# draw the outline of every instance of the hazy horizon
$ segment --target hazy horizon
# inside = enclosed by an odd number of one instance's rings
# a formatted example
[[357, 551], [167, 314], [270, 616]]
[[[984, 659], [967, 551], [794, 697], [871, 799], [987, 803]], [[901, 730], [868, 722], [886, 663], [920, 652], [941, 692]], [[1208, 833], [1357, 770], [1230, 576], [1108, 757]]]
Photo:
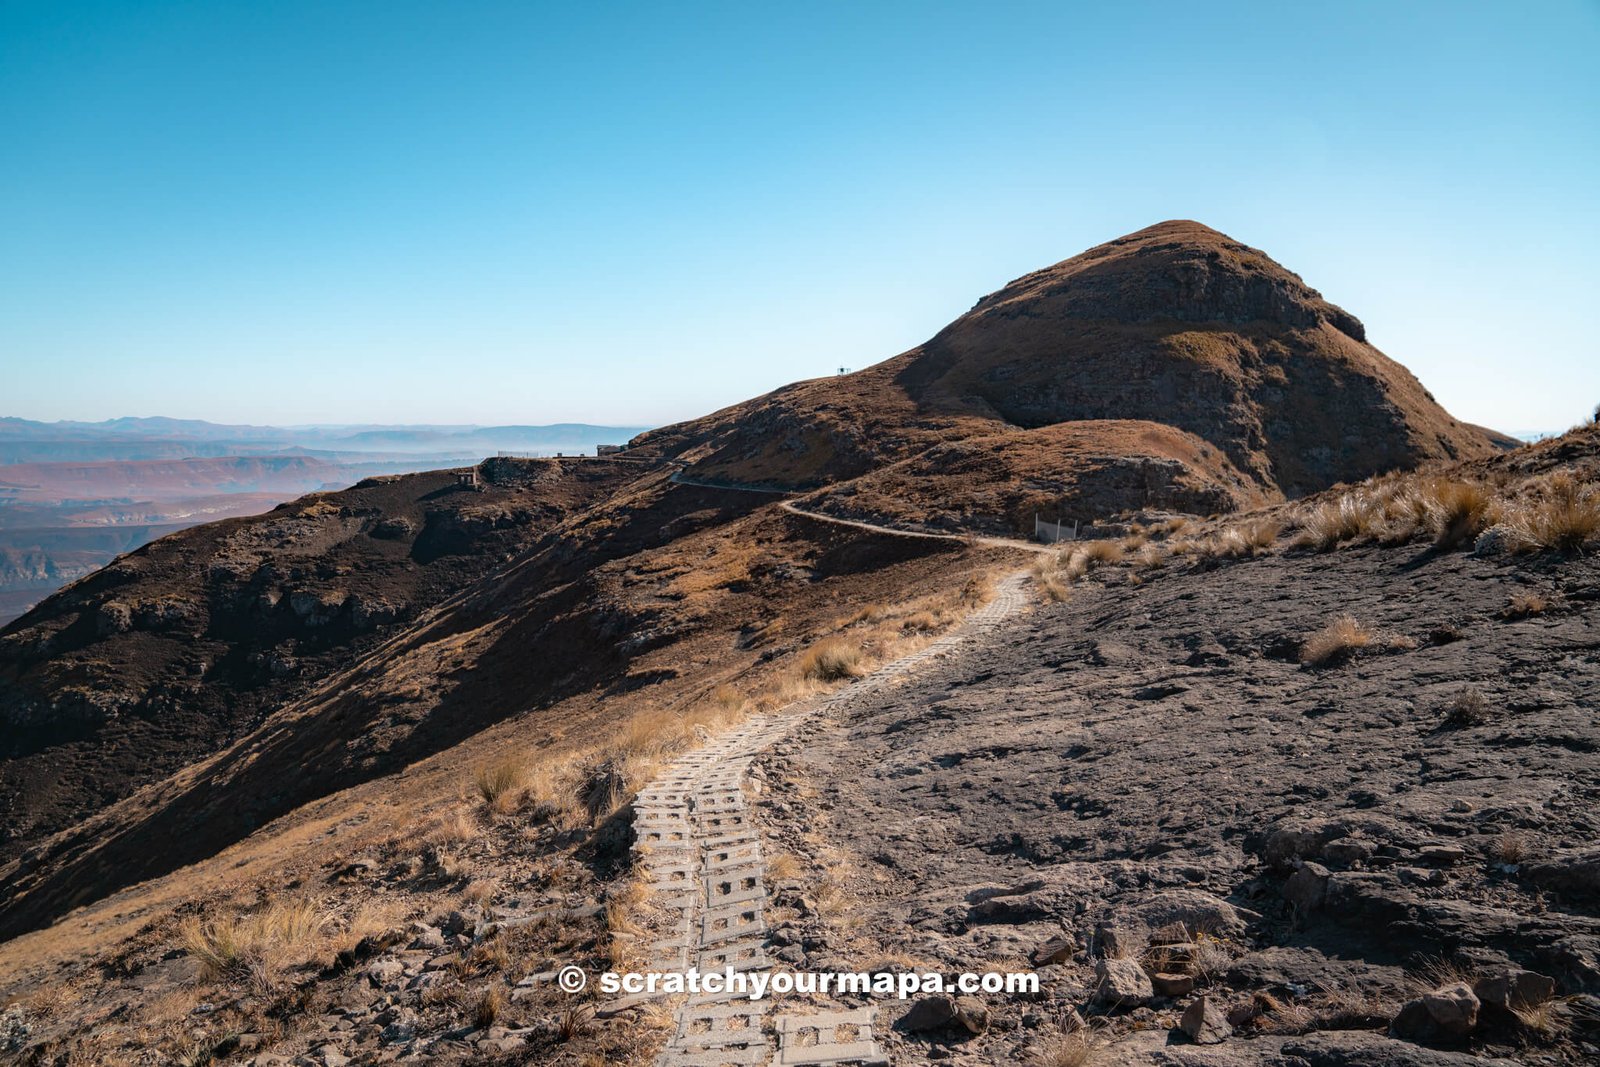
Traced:
[[1557, 430], [1588, 417], [1600, 393], [1588, 308], [1599, 273], [1600, 8], [1570, 1], [1507, 9], [1432, 3], [1325, 10], [1236, 3], [1225, 8], [917, 5], [559, 9], [496, 2], [465, 9], [356, 3], [213, 6], [21, 3], [0, 8], [0, 119], [9, 147], [0, 178], [0, 349], [7, 363], [7, 411], [29, 419], [94, 421], [137, 413], [260, 425], [673, 423], [842, 366], [859, 369], [915, 346], [1006, 281], [1165, 218], [1194, 218], [1263, 250], [1364, 321], [1373, 344], [1409, 368], [1458, 418], [1499, 428]]

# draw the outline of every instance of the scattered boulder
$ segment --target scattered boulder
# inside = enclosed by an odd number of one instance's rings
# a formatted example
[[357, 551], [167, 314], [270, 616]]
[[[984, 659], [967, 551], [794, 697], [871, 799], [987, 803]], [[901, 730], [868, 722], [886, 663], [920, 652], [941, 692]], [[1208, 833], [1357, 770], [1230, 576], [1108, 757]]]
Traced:
[[1535, 972], [1519, 969], [1509, 969], [1479, 979], [1473, 986], [1473, 992], [1483, 1006], [1506, 1010], [1523, 1010], [1535, 1007], [1548, 1001], [1554, 996], [1556, 983], [1553, 979]]
[[1287, 880], [1283, 888], [1283, 897], [1302, 914], [1319, 910], [1325, 902], [1331, 872], [1319, 863], [1305, 862]]
[[1187, 995], [1193, 991], [1195, 986], [1195, 980], [1193, 976], [1185, 974], [1163, 973], [1157, 973], [1151, 976], [1151, 983], [1156, 994], [1163, 997], [1174, 998]]
[[1557, 856], [1545, 861], [1527, 864], [1522, 869], [1522, 876], [1544, 887], [1570, 893], [1600, 895], [1600, 849]]
[[1031, 962], [1036, 966], [1064, 963], [1072, 959], [1077, 949], [1076, 942], [1068, 938], [1053, 938], [1038, 946], [1031, 955]]
[[900, 1019], [899, 1026], [904, 1030], [916, 1032], [939, 1029], [951, 1023], [956, 1018], [956, 1003], [949, 997], [941, 994], [937, 994], [919, 999]]
[[1107, 923], [1101, 923], [1096, 925], [1093, 941], [1093, 953], [1096, 957], [1108, 959], [1122, 958], [1130, 954], [1132, 946], [1130, 937], [1119, 929]]
[[1232, 1030], [1225, 1013], [1210, 996], [1202, 995], [1194, 1000], [1183, 1013], [1178, 1026], [1194, 1042], [1200, 1044], [1216, 1044], [1222, 1042], [1232, 1035]]
[[1477, 1026], [1480, 1003], [1471, 986], [1464, 982], [1457, 982], [1440, 988], [1406, 1003], [1391, 1023], [1390, 1032], [1392, 1036], [1419, 1043], [1435, 1041], [1457, 1041], [1467, 1036]]
[[1467, 854], [1465, 849], [1458, 845], [1432, 844], [1423, 846], [1418, 853], [1420, 859], [1425, 863], [1441, 867], [1453, 866], [1460, 863], [1466, 859]]
[[990, 1014], [986, 1005], [979, 999], [969, 996], [961, 996], [954, 1001], [954, 1022], [974, 1035], [980, 1034], [987, 1030], [990, 1022]]
[[1101, 959], [1096, 966], [1095, 1000], [1110, 1010], [1128, 1009], [1145, 1005], [1154, 995], [1154, 989], [1148, 976], [1138, 962], [1128, 959]]
[[402, 976], [404, 969], [400, 961], [390, 958], [384, 958], [375, 961], [368, 966], [366, 970], [367, 976], [373, 985], [381, 987], [397, 980]]

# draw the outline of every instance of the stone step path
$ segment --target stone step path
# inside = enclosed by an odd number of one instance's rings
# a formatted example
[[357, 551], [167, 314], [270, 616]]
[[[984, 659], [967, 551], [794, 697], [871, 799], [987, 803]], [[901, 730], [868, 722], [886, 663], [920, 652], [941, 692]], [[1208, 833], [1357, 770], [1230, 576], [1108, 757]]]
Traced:
[[[945, 636], [826, 697], [754, 717], [683, 756], [638, 794], [635, 804], [635, 861], [667, 916], [665, 934], [650, 947], [648, 969], [661, 972], [766, 970], [772, 965], [766, 951], [768, 927], [763, 914], [767, 896], [759, 834], [740, 785], [754, 758], [815, 714], [844, 710], [934, 659], [948, 655], [1021, 611], [1027, 603], [1026, 576], [1018, 573], [1001, 582], [993, 599]], [[888, 1063], [873, 1036], [872, 1009], [779, 1016], [768, 1024], [769, 1002], [729, 992], [691, 996], [676, 1011], [676, 1030], [658, 1059], [658, 1067], [751, 1067], [773, 1063], [785, 1066]], [[652, 998], [648, 993], [612, 1003], [602, 1010], [609, 1015]]]

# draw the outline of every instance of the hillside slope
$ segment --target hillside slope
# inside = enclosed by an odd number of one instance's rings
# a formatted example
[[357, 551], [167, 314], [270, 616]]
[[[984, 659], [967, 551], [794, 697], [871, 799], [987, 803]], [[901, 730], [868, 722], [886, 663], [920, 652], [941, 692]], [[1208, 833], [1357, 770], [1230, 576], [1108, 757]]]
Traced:
[[1084, 420], [1139, 419], [1173, 426], [1213, 445], [1263, 493], [1295, 496], [1386, 470], [1490, 454], [1507, 442], [1449, 416], [1408, 371], [1367, 343], [1363, 325], [1259, 251], [1195, 222], [1173, 221], [1151, 226], [1019, 279], [984, 299], [922, 346], [855, 374], [798, 383], [695, 421], [641, 435], [636, 445], [689, 461], [698, 476], [810, 487], [853, 477], [945, 441]]
[[192, 528], [143, 547], [55, 595], [5, 630], [0, 640], [0, 739], [0, 858], [210, 753], [260, 723], [273, 708], [324, 681], [391, 633], [534, 542], [566, 516], [604, 499], [639, 473], [636, 464], [593, 461], [490, 461], [478, 489], [458, 487], [453, 472], [375, 478], [343, 492], [306, 497], [262, 515]]

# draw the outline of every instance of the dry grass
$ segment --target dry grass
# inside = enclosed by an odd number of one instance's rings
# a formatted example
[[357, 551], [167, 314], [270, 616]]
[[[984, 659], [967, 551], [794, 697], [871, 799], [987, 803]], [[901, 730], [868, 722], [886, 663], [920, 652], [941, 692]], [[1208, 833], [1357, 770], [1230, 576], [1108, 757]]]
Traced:
[[1374, 639], [1375, 634], [1348, 613], [1338, 617], [1308, 637], [1302, 645], [1301, 662], [1314, 667], [1330, 665], [1355, 650], [1369, 645]]
[[515, 792], [523, 782], [525, 772], [524, 765], [516, 759], [507, 758], [479, 768], [474, 775], [474, 784], [477, 792], [489, 810], [496, 813], [504, 813], [510, 810], [513, 804]]
[[330, 922], [329, 916], [308, 899], [274, 900], [256, 912], [203, 921], [193, 917], [180, 927], [184, 947], [199, 965], [201, 977], [207, 981], [249, 981], [261, 987], [270, 987], [279, 971], [288, 964], [303, 961], [322, 946], [323, 935]]
[[1307, 547], [1322, 551], [1328, 551], [1364, 535], [1372, 530], [1379, 513], [1368, 494], [1352, 492], [1330, 500], [1321, 501], [1299, 517], [1300, 532], [1292, 543], [1297, 547]]
[[799, 661], [799, 668], [802, 676], [826, 683], [853, 679], [866, 673], [865, 656], [861, 646], [836, 638], [822, 641], [803, 654]]
[[594, 1016], [593, 1009], [587, 1005], [576, 1005], [564, 1011], [557, 1019], [557, 1034], [562, 1042], [569, 1043], [589, 1032]]
[[498, 984], [490, 984], [478, 998], [472, 1012], [472, 1022], [477, 1029], [487, 1029], [503, 1016], [507, 1005], [506, 995]]
[[1235, 558], [1253, 557], [1268, 553], [1273, 547], [1282, 529], [1282, 523], [1270, 518], [1258, 517], [1227, 528], [1216, 535], [1196, 544], [1194, 550], [1195, 554], [1202, 557]]
[[1070, 596], [1070, 586], [1058, 576], [1053, 574], [1047, 574], [1039, 577], [1038, 581], [1040, 590], [1049, 601], [1058, 603], [1066, 601]]
[[1489, 857], [1495, 863], [1508, 866], [1516, 866], [1528, 858], [1529, 850], [1527, 840], [1523, 835], [1515, 832], [1506, 832], [1496, 836], [1489, 846]]
[[1600, 535], [1600, 496], [1593, 485], [1583, 485], [1568, 471], [1558, 471], [1530, 484], [1530, 497], [1509, 509], [1503, 524], [1507, 532], [1508, 547], [1519, 552], [1544, 551], [1579, 552]]
[[1502, 616], [1507, 619], [1520, 619], [1540, 615], [1552, 607], [1552, 600], [1534, 590], [1521, 590], [1510, 595], [1507, 606], [1502, 612]]
[[1116, 541], [1106, 540], [1088, 541], [1074, 551], [1091, 565], [1115, 564], [1121, 562], [1126, 554], [1123, 544]]
[[1063, 1035], [1046, 1041], [1040, 1047], [1030, 1050], [1030, 1062], [1040, 1067], [1087, 1067], [1097, 1061], [1104, 1046], [1088, 1034], [1080, 1032]]
[[1487, 524], [1494, 498], [1490, 488], [1477, 482], [1439, 479], [1427, 482], [1422, 489], [1422, 498], [1426, 509], [1428, 529], [1437, 548], [1450, 549], [1475, 539]]
[[766, 863], [766, 874], [769, 881], [780, 882], [798, 878], [803, 872], [802, 866], [796, 857], [788, 852], [773, 854]]

